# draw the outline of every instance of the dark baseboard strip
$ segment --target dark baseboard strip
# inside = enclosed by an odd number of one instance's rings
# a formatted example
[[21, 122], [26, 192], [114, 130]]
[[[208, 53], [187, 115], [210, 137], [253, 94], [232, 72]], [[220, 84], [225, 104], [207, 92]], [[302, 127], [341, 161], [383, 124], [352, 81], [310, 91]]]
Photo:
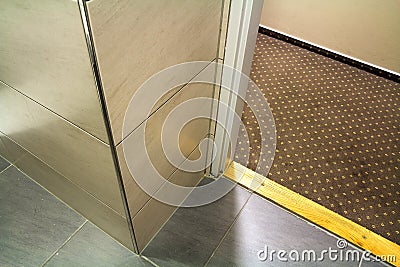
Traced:
[[368, 72], [381, 77], [391, 80], [395, 82], [400, 83], [400, 75], [395, 74], [376, 67], [353, 59], [316, 46], [286, 35], [260, 26], [259, 29], [259, 33], [287, 42], [310, 51], [330, 58], [346, 64]]

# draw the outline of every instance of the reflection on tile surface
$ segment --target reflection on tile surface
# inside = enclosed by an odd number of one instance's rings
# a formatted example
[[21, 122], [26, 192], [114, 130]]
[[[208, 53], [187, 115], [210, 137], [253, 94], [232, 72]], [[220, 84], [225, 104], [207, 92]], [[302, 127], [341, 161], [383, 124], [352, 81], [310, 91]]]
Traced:
[[[309, 223], [273, 204], [237, 186], [233, 191], [218, 201], [205, 206], [194, 208], [180, 208], [146, 249], [143, 254], [160, 266], [201, 266], [207, 263], [212, 266], [359, 266], [356, 261], [330, 261], [328, 256], [323, 262], [279, 262], [275, 253], [274, 261], [267, 260], [261, 263], [256, 254], [267, 245], [269, 250], [296, 250], [301, 252], [305, 250], [314, 250], [319, 256], [322, 249], [337, 249], [337, 239]], [[0, 173], [0, 266], [39, 266], [46, 262], [45, 266], [151, 266], [149, 262], [132, 253], [91, 223], [87, 222], [83, 225], [85, 219], [76, 213], [31, 180], [11, 165]], [[382, 267], [390, 265], [378, 262], [368, 262], [364, 260], [361, 265], [367, 267]], [[346, 250], [359, 251], [350, 244]], [[212, 180], [205, 180], [200, 184], [205, 185]], [[0, 156], [0, 164], [5, 162]]]
[[242, 188], [237, 186], [228, 194], [219, 200], [209, 205], [193, 208], [179, 208], [176, 212], [145, 250], [143, 254], [160, 266], [199, 266], [204, 265], [225, 234], [245, 203], [251, 194]]
[[26, 153], [25, 149], [18, 145], [10, 139], [0, 131], [0, 155], [9, 162], [14, 163]]
[[0, 156], [0, 172], [1, 172], [10, 165], [5, 159]]
[[[108, 140], [102, 115], [101, 107], [98, 98], [83, 31], [82, 24], [76, 1], [62, 1], [42, 0], [39, 5], [35, 5], [28, 1], [1, 1], [0, 30], [1, 34], [0, 53], [0, 66], [1, 80], [63, 117], [104, 141]], [[11, 106], [15, 103], [9, 102], [5, 106]], [[15, 121], [14, 117], [8, 116], [11, 120]], [[13, 114], [9, 111], [6, 115]], [[48, 36], [49, 31], [52, 35]]]
[[[121, 198], [119, 187], [109, 146], [100, 141], [81, 129], [71, 124], [67, 123], [61, 118], [55, 115], [44, 107], [11, 88], [0, 83], [0, 130], [11, 139], [18, 144], [74, 183], [100, 200], [123, 216], [125, 215], [123, 204]], [[11, 120], [9, 114], [13, 114]]]
[[86, 220], [75, 212], [20, 172], [14, 167], [10, 167], [0, 174], [0, 266], [37, 266], [41, 264], [66, 241], [65, 240]]
[[[292, 261], [284, 262], [278, 260], [276, 254], [274, 260], [270, 261], [271, 257], [262, 262], [258, 258], [258, 252], [267, 246], [270, 253], [273, 250], [284, 250], [288, 253], [292, 250], [296, 250], [301, 253], [305, 250], [315, 250], [317, 257], [321, 255], [321, 251], [330, 247], [337, 250], [337, 239], [311, 224], [299, 218], [266, 200], [256, 195], [252, 195], [242, 212], [224, 240], [211, 259], [209, 263], [210, 266], [218, 266], [222, 265], [229, 266], [358, 266], [358, 261], [352, 261], [348, 262], [342, 261], [330, 261], [328, 255], [323, 262], [296, 262]], [[355, 250], [354, 247], [349, 246], [348, 249]]]
[[[114, 136], [116, 143], [122, 140], [122, 128], [125, 112], [130, 100], [140, 86], [150, 77], [165, 68], [185, 62], [196, 61], [212, 61], [217, 55], [217, 49], [221, 15], [222, 0], [197, 0], [183, 1], [179, 0], [137, 1], [116, 1], [98, 0], [88, 2], [89, 17], [97, 54], [101, 75]], [[140, 111], [143, 107], [135, 107], [142, 120], [146, 118]], [[188, 81], [195, 75], [190, 75], [187, 80]], [[195, 73], [201, 70], [200, 67]]]
[[91, 223], [87, 222], [55, 255], [45, 266], [152, 266], [146, 261], [122, 246]]

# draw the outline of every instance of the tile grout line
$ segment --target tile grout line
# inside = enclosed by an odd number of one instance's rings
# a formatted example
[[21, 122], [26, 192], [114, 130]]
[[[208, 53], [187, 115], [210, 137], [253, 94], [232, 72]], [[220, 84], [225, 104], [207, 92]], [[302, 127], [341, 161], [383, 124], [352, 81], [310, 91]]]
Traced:
[[153, 111], [151, 111], [149, 115], [144, 119], [128, 133], [123, 137], [121, 141], [118, 142], [114, 145], [117, 147], [125, 141], [129, 137], [140, 127], [152, 116], [162, 108], [163, 108], [165, 104], [174, 98], [175, 96], [189, 85], [193, 84], [194, 83], [190, 83], [203, 72], [207, 67], [211, 65], [214, 61], [217, 62], [217, 57], [209, 61], [205, 61], [203, 62], [208, 62], [206, 66], [204, 67], [198, 72], [187, 82], [183, 84], [177, 86], [180, 86], [178, 90], [175, 92], [158, 107]]
[[[214, 255], [215, 253], [220, 247], [222, 243], [225, 239], [232, 228], [237, 221], [238, 219], [245, 207], [248, 203], [250, 199], [254, 192], [250, 191], [249, 192], [249, 196], [246, 201], [229, 227], [221, 239], [216, 248], [215, 248], [205, 264], [203, 265], [206, 266], [207, 266], [211, 259]], [[244, 188], [243, 188], [243, 189], [247, 190]], [[236, 186], [238, 186], [237, 184]]]
[[152, 265], [156, 267], [159, 267], [159, 265], [158, 265], [151, 260], [145, 256], [144, 255], [140, 255], [138, 256], [144, 259]]
[[362, 267], [363, 257], [361, 257], [358, 267]]
[[85, 222], [76, 229], [61, 245], [61, 246], [56, 249], [40, 266], [42, 267], [46, 265], [56, 254], [59, 251], [69, 242], [72, 238], [73, 237], [77, 234], [88, 221], [89, 220], [85, 219]]
[[[147, 247], [162, 229], [169, 220], [175, 213], [180, 207], [179, 205], [175, 210], [169, 217], [167, 221], [165, 221], [165, 222], [157, 232], [146, 245], [142, 250], [142, 252], [137, 254], [140, 255], [144, 252]], [[145, 202], [144, 206], [140, 208], [132, 218], [132, 220], [145, 208], [152, 199], [152, 197]], [[178, 168], [174, 170], [172, 174], [170, 174], [166, 179], [168, 182], [171, 178], [172, 180], [172, 176], [179, 170], [179, 167]], [[159, 186], [156, 190], [154, 194], [157, 194], [162, 188], [165, 184], [164, 182], [163, 184]], [[190, 152], [189, 156], [191, 156], [194, 151], [199, 147], [198, 145]], [[179, 166], [181, 166], [188, 160], [183, 160], [185, 161], [181, 162]], [[203, 175], [201, 179], [204, 179], [205, 175]], [[208, 134], [206, 134], [205, 138], [206, 138]]]
[[0, 175], [1, 174], [14, 165], [12, 165], [12, 164], [8, 162], [10, 164], [2, 170], [0, 171]]
[[94, 198], [103, 205], [104, 205], [108, 208], [113, 212], [122, 217], [122, 215], [117, 211], [113, 208], [112, 208], [94, 195], [88, 191], [84, 188], [80, 187], [76, 183], [54, 168], [35, 155], [28, 151], [21, 156], [15, 161], [12, 164], [15, 168], [26, 176], [53, 196], [63, 203], [76, 212], [80, 214], [77, 210], [73, 208], [68, 204], [61, 199], [56, 195], [50, 191], [45, 187], [34, 179], [27, 173], [15, 164], [16, 163], [20, 160], [27, 155], [33, 157], [39, 161], [52, 171], [61, 176], [68, 182], [74, 186], [78, 187], [87, 194], [93, 197]]
[[1, 80], [0, 79], [0, 83], [4, 84], [7, 87], [15, 91], [34, 103], [38, 105], [42, 108], [50, 112], [56, 116], [70, 125], [82, 131], [98, 141], [106, 145], [109, 145], [99, 137], [97, 135], [93, 134], [87, 129], [83, 129], [82, 126], [81, 126], [58, 113], [41, 103], [26, 94], [10, 85]]

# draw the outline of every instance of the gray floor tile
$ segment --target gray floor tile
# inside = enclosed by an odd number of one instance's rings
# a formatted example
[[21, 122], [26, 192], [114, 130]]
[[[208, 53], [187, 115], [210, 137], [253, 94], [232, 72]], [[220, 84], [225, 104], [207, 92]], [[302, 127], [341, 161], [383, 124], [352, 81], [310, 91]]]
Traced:
[[14, 167], [10, 167], [0, 174], [0, 266], [39, 266], [61, 246], [70, 235], [84, 223], [85, 219], [61, 202]]
[[[358, 266], [358, 261], [330, 261], [328, 255], [325, 256], [325, 261], [319, 262], [303, 262], [292, 260], [288, 257], [290, 251], [295, 250], [302, 254], [304, 250], [312, 250], [316, 252], [317, 258], [321, 255], [321, 251], [326, 250], [330, 247], [337, 250], [337, 239], [311, 224], [256, 195], [252, 195], [242, 212], [224, 240], [211, 259], [209, 263], [210, 266]], [[266, 251], [266, 247], [268, 251], [267, 255], [271, 255], [272, 250], [283, 250], [288, 253], [282, 257], [288, 259], [287, 263], [278, 259], [276, 253], [272, 261], [270, 256], [264, 261], [260, 260], [258, 254], [260, 250]], [[347, 246], [346, 250], [356, 250], [361, 253], [359, 250], [352, 246]], [[292, 252], [292, 259], [296, 252]], [[266, 256], [262, 252], [261, 257]], [[343, 259], [347, 258], [344, 253]]]
[[0, 156], [0, 172], [1, 172], [10, 165], [10, 163]]
[[160, 266], [200, 266], [204, 265], [227, 231], [250, 196], [249, 192], [238, 186], [222, 198], [217, 201], [205, 206], [190, 208], [180, 208], [172, 217], [145, 250], [143, 254]]
[[124, 247], [91, 223], [87, 222], [53, 257], [49, 260], [45, 266], [152, 266], [152, 265]]

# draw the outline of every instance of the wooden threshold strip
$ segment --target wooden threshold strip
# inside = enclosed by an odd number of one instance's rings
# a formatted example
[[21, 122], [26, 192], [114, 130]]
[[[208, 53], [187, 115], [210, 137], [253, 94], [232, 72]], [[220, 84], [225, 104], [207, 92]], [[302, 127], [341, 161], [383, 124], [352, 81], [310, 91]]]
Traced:
[[[230, 179], [255, 192], [261, 196], [272, 201], [294, 213], [352, 243], [378, 256], [394, 256], [395, 261], [390, 263], [398, 267], [400, 267], [400, 246], [338, 214], [311, 200], [251, 170], [236, 162], [232, 162], [226, 171], [224, 175]], [[262, 184], [257, 188], [253, 188], [254, 180]]]

